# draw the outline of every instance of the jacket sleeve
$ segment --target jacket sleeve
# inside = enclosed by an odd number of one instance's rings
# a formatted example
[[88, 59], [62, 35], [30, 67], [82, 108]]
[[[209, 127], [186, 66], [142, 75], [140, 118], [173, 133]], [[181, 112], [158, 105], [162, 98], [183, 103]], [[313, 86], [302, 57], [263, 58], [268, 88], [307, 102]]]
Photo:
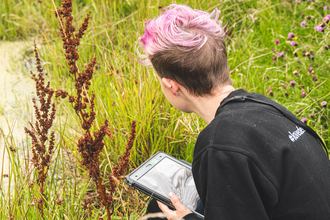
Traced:
[[182, 218], [185, 220], [201, 220], [201, 218], [197, 216], [197, 215], [193, 213], [190, 213]]
[[231, 148], [227, 148], [208, 147], [201, 155], [194, 160], [193, 167], [193, 172], [196, 185], [199, 194], [204, 208], [205, 220], [212, 220], [216, 219], [227, 220], [269, 220], [273, 210], [278, 200], [278, 190], [275, 181], [263, 166], [247, 152], [243, 150], [234, 150]]

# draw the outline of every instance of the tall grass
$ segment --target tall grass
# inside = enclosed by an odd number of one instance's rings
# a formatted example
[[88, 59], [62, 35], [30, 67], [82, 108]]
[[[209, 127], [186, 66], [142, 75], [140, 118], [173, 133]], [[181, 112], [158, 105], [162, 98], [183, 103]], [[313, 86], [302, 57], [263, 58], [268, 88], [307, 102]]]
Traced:
[[[172, 3], [186, 3], [186, 1], [114, 0], [76, 0], [73, 5], [75, 21], [80, 21], [91, 10], [91, 26], [86, 32], [78, 52], [81, 58], [77, 61], [78, 67], [84, 67], [94, 56], [99, 57], [91, 87], [96, 95], [96, 112], [98, 116], [94, 129], [98, 129], [105, 119], [109, 120], [115, 140], [107, 140], [100, 162], [101, 172], [110, 174], [118, 156], [124, 153], [132, 119], [137, 119], [136, 139], [131, 156], [131, 167], [133, 168], [157, 151], [164, 151], [179, 158], [184, 158], [191, 163], [194, 145], [198, 132], [207, 125], [195, 115], [183, 114], [170, 105], [165, 99], [152, 69], [141, 66], [136, 59], [136, 40], [142, 35], [145, 21], [155, 17], [161, 12], [161, 8]], [[226, 40], [229, 63], [234, 86], [248, 91], [261, 93], [280, 103], [296, 114], [300, 118], [307, 118], [306, 123], [315, 129], [323, 138], [328, 146], [330, 139], [329, 123], [330, 113], [329, 51], [324, 48], [329, 44], [329, 23], [322, 33], [313, 29], [330, 10], [322, 10], [327, 1], [310, 2], [303, 1], [299, 4], [292, 0], [249, 0], [195, 1], [188, 2], [189, 6], [211, 12], [216, 7], [220, 9], [222, 22], [228, 23], [227, 28], [233, 34]], [[74, 88], [71, 82], [62, 49], [58, 23], [54, 16], [54, 11], [60, 4], [60, 0], [48, 1], [6, 1], [6, 7], [0, 9], [2, 15], [0, 25], [0, 39], [11, 40], [37, 38], [37, 43], [42, 46], [40, 50], [42, 59], [46, 62], [44, 66], [53, 87], [71, 92]], [[64, 124], [57, 128], [60, 135], [57, 155], [49, 174], [53, 176], [47, 192], [54, 197], [45, 211], [45, 216], [54, 216], [54, 218], [80, 218], [82, 195], [92, 188], [86, 178], [86, 170], [69, 162], [63, 157], [69, 157], [72, 162], [81, 160], [76, 148], [77, 137], [83, 133], [72, 107], [65, 101], [57, 101], [57, 106]], [[14, 170], [10, 176], [18, 181], [12, 194], [10, 201], [7, 196], [1, 196], [0, 218], [7, 218], [11, 213], [18, 219], [28, 215], [27, 220], [37, 214], [36, 206], [28, 205], [34, 202], [28, 198], [37, 191], [24, 183], [29, 182], [24, 172], [26, 167], [16, 164], [15, 153], [12, 158]], [[116, 210], [117, 216], [130, 216], [134, 219], [144, 211], [144, 197], [136, 192], [138, 200], [130, 203], [121, 196], [124, 190], [116, 193], [117, 202]], [[287, 39], [289, 31], [295, 33], [299, 45], [294, 47], [290, 45], [291, 41]], [[106, 212], [95, 204], [92, 218], [96, 219]], [[309, 27], [303, 28], [300, 23], [308, 14], [314, 18], [307, 20]], [[313, 51], [314, 60], [302, 55], [303, 50]], [[63, 199], [62, 205], [56, 205], [56, 198]], [[316, 82], [309, 70], [313, 66]], [[322, 100], [328, 102], [327, 108], [321, 105]], [[296, 81], [295, 87], [291, 85], [290, 81]], [[136, 206], [135, 215], [130, 212]], [[304, 90], [307, 97], [300, 96]], [[284, 52], [283, 56], [279, 58], [279, 52]], [[292, 53], [297, 50], [298, 58]], [[280, 44], [275, 44], [276, 39], [280, 40]], [[295, 75], [295, 69], [299, 74]]]

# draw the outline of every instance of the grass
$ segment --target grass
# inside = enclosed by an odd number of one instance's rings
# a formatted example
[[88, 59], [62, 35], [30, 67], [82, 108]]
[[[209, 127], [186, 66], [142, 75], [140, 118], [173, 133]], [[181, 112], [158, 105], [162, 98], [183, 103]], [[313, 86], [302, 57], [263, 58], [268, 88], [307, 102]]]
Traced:
[[[161, 12], [158, 6], [166, 6], [173, 2], [186, 4], [186, 1], [113, 0], [76, 0], [72, 9], [78, 28], [88, 12], [92, 13], [91, 24], [88, 28], [78, 52], [81, 56], [78, 64], [81, 68], [96, 55], [98, 60], [91, 88], [96, 94], [96, 112], [98, 116], [94, 129], [98, 129], [105, 119], [109, 120], [114, 140], [106, 139], [106, 148], [102, 154], [101, 169], [103, 173], [110, 174], [118, 156], [124, 152], [126, 141], [129, 135], [130, 124], [133, 119], [137, 119], [137, 135], [131, 157], [131, 168], [136, 167], [148, 157], [158, 151], [163, 151], [191, 162], [195, 143], [198, 133], [207, 125], [195, 115], [183, 114], [170, 105], [165, 99], [152, 69], [141, 66], [136, 59], [136, 40], [142, 35], [144, 22], [156, 16]], [[227, 40], [228, 61], [232, 71], [231, 77], [235, 88], [243, 88], [250, 92], [257, 92], [265, 95], [285, 106], [300, 118], [306, 118], [308, 125], [315, 129], [329, 146], [330, 142], [329, 122], [330, 112], [329, 50], [324, 49], [329, 43], [329, 23], [323, 33], [313, 29], [330, 11], [322, 10], [327, 1], [319, 1], [310, 3], [303, 1], [299, 4], [292, 0], [249, 0], [198, 1], [189, 1], [190, 7], [211, 11], [216, 7], [221, 10], [221, 19], [234, 34]], [[74, 86], [68, 75], [68, 68], [63, 54], [58, 22], [54, 16], [54, 10], [60, 6], [60, 0], [38, 2], [34, 0], [5, 0], [5, 7], [1, 7], [0, 40], [30, 40], [36, 37], [40, 54], [44, 62], [44, 68], [53, 87], [73, 92]], [[57, 117], [62, 119], [57, 127], [57, 150], [50, 170], [46, 194], [50, 199], [45, 209], [45, 216], [50, 219], [81, 219], [81, 208], [83, 196], [87, 191], [93, 194], [93, 187], [87, 177], [86, 172], [79, 164], [80, 158], [76, 148], [78, 136], [82, 134], [76, 115], [67, 101], [57, 101]], [[11, 153], [11, 181], [15, 181], [15, 186], [9, 195], [2, 194], [0, 201], [0, 219], [8, 219], [11, 214], [16, 219], [32, 219], [39, 214], [31, 199], [38, 191], [29, 185], [35, 178], [34, 171], [26, 161], [19, 160], [17, 153]], [[116, 193], [116, 214], [118, 218], [135, 219], [143, 214], [145, 207], [145, 197], [133, 191], [128, 192], [136, 197], [136, 201], [126, 201], [122, 195], [126, 193], [125, 184], [121, 183], [123, 187]], [[105, 215], [104, 209], [98, 209], [100, 204], [95, 204], [92, 220]], [[287, 37], [289, 32], [293, 32], [297, 37], [298, 46], [292, 47]], [[307, 14], [314, 17], [307, 21], [309, 26], [304, 28], [299, 25]], [[314, 61], [301, 54], [304, 49], [313, 51]], [[25, 158], [28, 154], [30, 143], [27, 138], [24, 151]], [[317, 82], [308, 70], [312, 65]], [[322, 101], [328, 101], [328, 107], [321, 106]], [[305, 98], [300, 97], [303, 90], [307, 93]], [[281, 51], [285, 53], [283, 57], [277, 57]], [[295, 87], [290, 85], [290, 81], [296, 81]], [[296, 49], [298, 53], [297, 60], [293, 53]], [[63, 200], [61, 206], [55, 203]], [[280, 44], [275, 44], [276, 39], [280, 40]], [[294, 75], [295, 69], [300, 75]]]

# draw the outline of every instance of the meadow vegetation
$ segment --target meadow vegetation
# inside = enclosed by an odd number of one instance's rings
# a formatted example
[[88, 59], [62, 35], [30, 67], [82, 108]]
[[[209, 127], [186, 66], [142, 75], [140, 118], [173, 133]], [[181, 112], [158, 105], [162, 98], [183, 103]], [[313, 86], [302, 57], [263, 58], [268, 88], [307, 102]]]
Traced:
[[[221, 12], [220, 19], [226, 26], [227, 33], [226, 42], [230, 72], [234, 87], [263, 94], [285, 106], [316, 131], [324, 140], [328, 147], [330, 143], [330, 84], [329, 80], [330, 68], [330, 4], [325, 0], [199, 0], [182, 1], [118, 0], [73, 0], [72, 23], [75, 27], [80, 27], [86, 16], [90, 13], [89, 24], [77, 50], [80, 58], [75, 61], [78, 69], [88, 68], [91, 61], [96, 57], [93, 76], [90, 80], [89, 88], [95, 95], [94, 111], [97, 115], [89, 131], [94, 132], [100, 130], [106, 121], [113, 138], [105, 138], [103, 148], [99, 155], [99, 172], [104, 176], [110, 176], [114, 171], [114, 167], [119, 164], [131, 132], [131, 122], [136, 119], [136, 135], [133, 147], [130, 151], [128, 170], [132, 170], [157, 151], [163, 151], [181, 159], [192, 162], [194, 143], [198, 134], [206, 125], [197, 115], [181, 113], [168, 103], [162, 93], [152, 68], [147, 68], [139, 64], [136, 54], [137, 40], [143, 33], [144, 23], [161, 13], [162, 8], [172, 3], [187, 4], [193, 8], [211, 12], [216, 6]], [[15, 188], [5, 191], [1, 185], [0, 219], [42, 219], [36, 198], [43, 198], [43, 219], [83, 219], [87, 216], [91, 219], [107, 218], [107, 212], [86, 167], [81, 164], [83, 157], [78, 149], [79, 140], [87, 130], [82, 128], [81, 118], [74, 108], [74, 104], [65, 99], [55, 99], [56, 116], [60, 122], [53, 126], [55, 137], [54, 145], [42, 194], [38, 187], [38, 172], [31, 162], [32, 143], [28, 137], [23, 148], [8, 140], [5, 148], [10, 152], [11, 172], [0, 177], [15, 182]], [[61, 37], [59, 21], [54, 12], [61, 7], [61, 0], [5, 0], [4, 7], [0, 7], [0, 39], [10, 41], [23, 40], [36, 41], [45, 79], [50, 82], [51, 88], [66, 91], [70, 94], [75, 94], [74, 76], [70, 73], [70, 69]], [[113, 197], [113, 210], [112, 219], [137, 219], [144, 214], [147, 197], [128, 187], [119, 177]], [[104, 183], [108, 188], [111, 181], [104, 178]], [[9, 140], [13, 137], [3, 137]]]

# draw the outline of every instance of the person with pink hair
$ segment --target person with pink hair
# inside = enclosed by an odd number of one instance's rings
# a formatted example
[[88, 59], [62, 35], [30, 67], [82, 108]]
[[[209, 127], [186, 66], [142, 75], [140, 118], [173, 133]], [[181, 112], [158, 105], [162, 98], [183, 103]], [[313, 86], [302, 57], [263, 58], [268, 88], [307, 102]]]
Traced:
[[[219, 21], [220, 10], [214, 9], [211, 13], [193, 9], [185, 5], [172, 4], [164, 9], [161, 15], [148, 21], [145, 26], [144, 34], [139, 38], [138, 54], [140, 63], [147, 66], [152, 66], [158, 78], [163, 92], [169, 102], [180, 111], [197, 114], [208, 124], [199, 135], [195, 145], [192, 169], [194, 179], [201, 202], [205, 219], [238, 220], [330, 220], [330, 164], [329, 159], [324, 151], [328, 151], [321, 138], [309, 127], [284, 107], [260, 94], [246, 92], [242, 89], [235, 90], [230, 79], [225, 42], [225, 29]], [[187, 220], [200, 219], [182, 204], [177, 196], [170, 192], [170, 198], [176, 210], [172, 210], [158, 201], [160, 210], [171, 217], [167, 219], [183, 218]], [[155, 212], [149, 203], [148, 212]]]

